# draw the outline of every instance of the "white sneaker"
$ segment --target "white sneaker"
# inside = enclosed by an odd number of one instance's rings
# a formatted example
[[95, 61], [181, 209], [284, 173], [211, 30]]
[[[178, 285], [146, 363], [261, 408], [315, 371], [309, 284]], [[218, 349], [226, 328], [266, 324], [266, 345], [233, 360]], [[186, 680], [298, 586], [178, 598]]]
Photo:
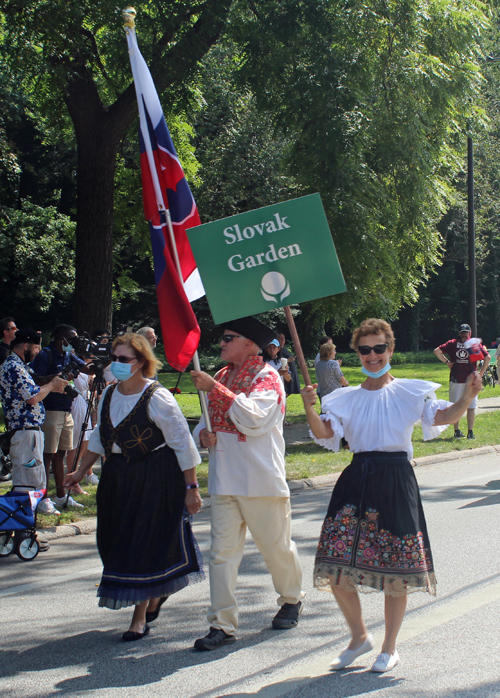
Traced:
[[75, 501], [71, 496], [67, 499], [66, 496], [62, 497], [57, 497], [57, 495], [54, 499], [55, 504], [60, 507], [63, 507], [66, 502], [66, 498], [67, 500], [67, 505], [68, 507], [79, 508], [86, 508], [81, 504]]
[[59, 516], [60, 512], [56, 509], [53, 503], [50, 498], [46, 498], [41, 501], [38, 506], [37, 509], [40, 513], [48, 515], [54, 515]]
[[374, 641], [373, 636], [369, 634], [361, 646], [354, 650], [344, 649], [339, 656], [332, 661], [330, 665], [331, 670], [335, 670], [336, 671], [344, 668], [350, 665], [355, 659], [363, 654], [370, 652], [374, 646]]
[[96, 474], [92, 472], [90, 475], [85, 476], [85, 482], [88, 484], [97, 486], [99, 483], [99, 479]]
[[399, 663], [399, 656], [397, 650], [395, 650], [394, 654], [390, 655], [386, 653], [379, 654], [375, 662], [371, 668], [371, 672], [383, 673], [392, 669]]

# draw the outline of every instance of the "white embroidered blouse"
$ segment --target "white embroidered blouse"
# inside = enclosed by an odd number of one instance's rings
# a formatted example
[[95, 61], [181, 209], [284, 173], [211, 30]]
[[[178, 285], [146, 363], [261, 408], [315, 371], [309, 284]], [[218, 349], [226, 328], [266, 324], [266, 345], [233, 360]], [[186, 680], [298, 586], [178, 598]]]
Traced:
[[391, 383], [376, 391], [365, 390], [360, 386], [346, 387], [328, 394], [322, 401], [323, 413], [321, 419], [330, 423], [334, 435], [329, 439], [317, 439], [310, 433], [317, 443], [332, 451], [338, 451], [342, 436], [348, 442], [350, 450], [354, 453], [369, 451], [386, 451], [391, 452], [406, 451], [410, 460], [413, 456], [413, 449], [411, 439], [414, 426], [420, 419], [425, 441], [435, 438], [450, 425], [433, 426], [435, 415], [438, 410], [445, 409], [453, 403], [443, 400], [437, 400], [435, 393], [440, 384], [428, 381], [408, 379], [394, 379]]
[[[181, 470], [188, 470], [199, 464], [201, 460], [198, 450], [190, 433], [188, 425], [173, 395], [165, 388], [158, 388], [150, 398], [148, 406], [148, 414], [152, 421], [162, 430], [166, 443], [174, 450]], [[110, 411], [110, 416], [113, 426], [119, 424], [132, 410], [144, 391], [129, 395], [124, 395], [116, 388], [111, 396]], [[110, 385], [103, 391], [98, 410], [98, 422], [89, 439], [89, 451], [103, 455], [105, 451], [100, 440], [99, 428], [101, 420], [101, 413], [104, 396]], [[122, 452], [117, 444], [113, 444], [112, 453], [118, 453]], [[148, 380], [144, 390], [154, 381]]]
[[[283, 421], [284, 415], [284, 396], [280, 377], [273, 368], [263, 363], [261, 357], [252, 357], [247, 365], [259, 364], [255, 369], [255, 374], [248, 374], [244, 369], [229, 389], [219, 381], [208, 395], [211, 413], [216, 412], [212, 417], [212, 427], [217, 433], [217, 445], [210, 450], [208, 490], [210, 494], [255, 497], [289, 497], [289, 489], [286, 480], [284, 457]], [[203, 416], [192, 434], [199, 445], [199, 433], [206, 426]], [[244, 385], [246, 390], [240, 392]]]

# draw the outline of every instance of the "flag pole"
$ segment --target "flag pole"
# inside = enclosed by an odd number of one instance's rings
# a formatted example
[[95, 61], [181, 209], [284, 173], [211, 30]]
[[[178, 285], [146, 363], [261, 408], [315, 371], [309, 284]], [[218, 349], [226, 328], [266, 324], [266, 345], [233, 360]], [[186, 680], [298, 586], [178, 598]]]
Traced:
[[[176, 246], [172, 223], [169, 209], [164, 209], [166, 217], [167, 227], [171, 244], [173, 251], [176, 268], [182, 284], [184, 284], [182, 274], [177, 248]], [[208, 409], [208, 405], [206, 393], [202, 390], [198, 390], [202, 411], [205, 421], [207, 431], [212, 432], [211, 422]], [[201, 371], [199, 357], [197, 349], [193, 357], [193, 364], [196, 371]], [[158, 175], [154, 169], [155, 175]]]
[[[143, 134], [143, 139], [145, 146], [150, 171], [156, 196], [159, 211], [164, 213], [176, 269], [180, 280], [184, 288], [184, 283], [169, 209], [165, 206], [163, 196], [149, 139], [146, 134]], [[135, 32], [135, 20], [136, 12], [133, 7], [126, 7], [122, 12], [125, 31]], [[207, 431], [211, 432], [212, 430], [208, 409], [207, 397], [204, 391], [198, 390], [200, 401]], [[137, 99], [140, 117], [139, 126], [142, 132], [142, 125], [147, 123], [144, 110], [144, 106], [141, 99]], [[196, 371], [201, 371], [198, 352], [197, 350], [193, 357], [193, 364]], [[134, 71], [134, 64], [131, 60], [131, 66], [134, 80], [138, 85]]]
[[310, 386], [312, 385], [309, 374], [308, 369], [303, 352], [291, 310], [289, 306], [285, 306], [284, 309], [285, 315], [299, 364], [305, 385]]

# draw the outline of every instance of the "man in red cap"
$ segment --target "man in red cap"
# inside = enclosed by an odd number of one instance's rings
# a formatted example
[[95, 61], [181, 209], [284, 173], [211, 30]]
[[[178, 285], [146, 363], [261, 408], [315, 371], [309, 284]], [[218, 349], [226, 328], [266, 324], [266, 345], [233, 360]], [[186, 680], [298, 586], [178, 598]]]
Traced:
[[[434, 352], [441, 362], [449, 365], [450, 371], [449, 400], [453, 403], [457, 402], [463, 394], [468, 376], [477, 369], [477, 362], [471, 362], [469, 352], [465, 344], [471, 336], [471, 327], [467, 324], [462, 324], [459, 329], [459, 338], [450, 340], [436, 348]], [[473, 427], [475, 418], [475, 410], [477, 406], [477, 395], [470, 404], [467, 410], [468, 439], [474, 439]], [[479, 374], [481, 379], [490, 362], [490, 356], [486, 348], [480, 344], [479, 350], [484, 360]], [[454, 437], [463, 439], [465, 435], [461, 432], [458, 421], [454, 426], [455, 432]]]
[[238, 623], [238, 608], [235, 596], [236, 579], [243, 551], [247, 526], [272, 576], [280, 608], [272, 622], [273, 629], [289, 629], [297, 625], [302, 607], [302, 573], [295, 544], [291, 538], [291, 518], [290, 495], [286, 479], [282, 427], [285, 410], [285, 399], [282, 381], [275, 370], [264, 363], [260, 353], [276, 336], [275, 332], [254, 318], [250, 317], [225, 323], [221, 340], [221, 358], [229, 363], [213, 377], [204, 372], [191, 371], [196, 388], [207, 392], [212, 431], [208, 430], [203, 417], [193, 433], [195, 441], [210, 449], [208, 490], [211, 496], [211, 548], [209, 564], [211, 603], [208, 613], [210, 633], [194, 642], [197, 650], [211, 650], [236, 641], [235, 633]]

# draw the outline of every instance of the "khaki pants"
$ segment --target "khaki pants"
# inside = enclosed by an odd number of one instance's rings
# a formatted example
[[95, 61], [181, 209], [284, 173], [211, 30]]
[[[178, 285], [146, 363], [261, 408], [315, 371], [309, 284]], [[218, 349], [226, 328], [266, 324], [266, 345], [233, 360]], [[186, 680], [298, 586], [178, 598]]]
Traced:
[[289, 497], [247, 497], [223, 495], [211, 495], [211, 547], [209, 563], [211, 603], [208, 613], [209, 626], [224, 630], [227, 634], [233, 634], [238, 626], [238, 608], [235, 596], [235, 591], [238, 569], [242, 558], [247, 525], [257, 547], [263, 556], [266, 566], [272, 577], [274, 587], [279, 596], [277, 605], [281, 606], [285, 603], [295, 604], [305, 595], [302, 591], [302, 572], [295, 543], [291, 540], [291, 509]]

